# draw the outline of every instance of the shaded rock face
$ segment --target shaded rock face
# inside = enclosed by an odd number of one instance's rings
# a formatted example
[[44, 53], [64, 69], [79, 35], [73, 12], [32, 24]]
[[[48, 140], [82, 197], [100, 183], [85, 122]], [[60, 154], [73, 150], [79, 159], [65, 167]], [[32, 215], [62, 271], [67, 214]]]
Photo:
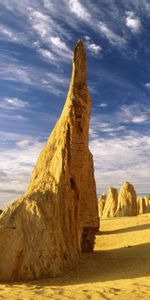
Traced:
[[146, 213], [146, 204], [145, 199], [141, 197], [137, 197], [137, 213], [138, 215]]
[[98, 202], [98, 206], [99, 216], [101, 217], [102, 216], [105, 205], [106, 199], [106, 194], [104, 193], [102, 193], [99, 198]]
[[69, 89], [65, 105], [61, 115], [45, 147], [41, 153], [34, 169], [32, 175], [29, 185], [24, 195], [19, 199], [7, 207], [0, 218], [0, 281], [13, 281], [52, 277], [62, 274], [65, 270], [73, 267], [80, 259], [81, 251], [92, 251], [95, 238], [95, 232], [99, 226], [98, 210], [92, 156], [88, 148], [88, 137], [91, 101], [86, 83], [86, 56], [82, 41], [79, 41], [74, 50], [72, 75]]
[[115, 216], [116, 208], [117, 210], [118, 200], [118, 192], [116, 188], [110, 187], [109, 186], [108, 194], [105, 206], [103, 212], [103, 217], [105, 218], [109, 217], [113, 217]]
[[4, 211], [0, 209], [0, 214]]
[[137, 202], [136, 198], [137, 198], [135, 190], [132, 184], [128, 183], [130, 182], [125, 182], [121, 188], [119, 192], [118, 199], [118, 204], [116, 212], [116, 216], [136, 216], [137, 214]]

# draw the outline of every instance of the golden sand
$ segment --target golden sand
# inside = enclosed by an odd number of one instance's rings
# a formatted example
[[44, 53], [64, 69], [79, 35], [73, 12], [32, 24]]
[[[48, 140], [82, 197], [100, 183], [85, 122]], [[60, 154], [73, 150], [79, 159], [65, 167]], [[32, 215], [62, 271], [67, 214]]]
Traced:
[[97, 236], [94, 255], [86, 254], [83, 259], [82, 263], [74, 270], [70, 272], [63, 278], [56, 278], [25, 283], [5, 284], [0, 284], [0, 299], [7, 300], [39, 300], [52, 299], [56, 300], [67, 299], [87, 300], [92, 299], [102, 299], [106, 300], [110, 299], [119, 300], [117, 299], [128, 300], [150, 300], [150, 214], [146, 214], [141, 216], [131, 217], [114, 218], [101, 221], [101, 234]]

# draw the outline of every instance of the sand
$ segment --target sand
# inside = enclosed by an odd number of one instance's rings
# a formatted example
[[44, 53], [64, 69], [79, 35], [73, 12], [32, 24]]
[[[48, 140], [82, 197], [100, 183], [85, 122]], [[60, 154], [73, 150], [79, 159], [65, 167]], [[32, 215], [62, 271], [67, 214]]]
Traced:
[[140, 215], [141, 216], [106, 219], [101, 221], [101, 234], [97, 235], [94, 255], [86, 254], [83, 258], [81, 264], [77, 266], [75, 270], [70, 271], [64, 278], [56, 278], [24, 283], [4, 284], [0, 284], [0, 299], [21, 300], [35, 300], [52, 299], [56, 300], [63, 299], [75, 299], [79, 300], [102, 299], [106, 300], [110, 299], [137, 300], [150, 299], [150, 214]]

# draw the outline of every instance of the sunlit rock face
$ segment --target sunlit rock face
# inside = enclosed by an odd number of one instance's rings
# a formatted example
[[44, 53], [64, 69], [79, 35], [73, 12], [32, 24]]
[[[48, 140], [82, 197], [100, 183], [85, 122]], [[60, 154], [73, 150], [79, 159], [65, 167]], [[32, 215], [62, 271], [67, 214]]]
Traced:
[[115, 216], [115, 213], [117, 208], [118, 202], [118, 193], [117, 189], [113, 187], [109, 187], [108, 192], [108, 194], [105, 206], [103, 212], [103, 216], [104, 218], [113, 217]]
[[145, 211], [146, 213], [150, 213], [150, 195], [146, 195], [145, 197], [144, 195], [145, 205], [146, 206]]
[[28, 188], [22, 197], [7, 207], [0, 217], [0, 281], [10, 281], [25, 280], [50, 277], [59, 275], [75, 265], [80, 259], [82, 251], [93, 251], [96, 230], [99, 226], [98, 210], [92, 156], [88, 148], [88, 138], [90, 114], [91, 101], [86, 82], [86, 54], [82, 41], [78, 41], [73, 54], [73, 64], [70, 85], [65, 105], [61, 115], [46, 144], [38, 159], [30, 180]]
[[106, 194], [104, 193], [102, 193], [99, 198], [98, 201], [98, 206], [99, 216], [101, 217], [102, 216], [106, 201]]
[[121, 188], [119, 192], [118, 199], [118, 204], [116, 212], [116, 216], [136, 216], [137, 214], [137, 202], [136, 198], [137, 198], [135, 190], [132, 184], [128, 183], [130, 182], [125, 182]]

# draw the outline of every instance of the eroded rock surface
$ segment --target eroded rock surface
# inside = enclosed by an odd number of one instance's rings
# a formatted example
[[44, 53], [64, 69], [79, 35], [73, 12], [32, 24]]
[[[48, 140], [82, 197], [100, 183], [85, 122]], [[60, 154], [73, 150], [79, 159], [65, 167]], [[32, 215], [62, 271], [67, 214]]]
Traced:
[[104, 193], [102, 193], [99, 198], [98, 203], [99, 216], [101, 217], [102, 216], [106, 201], [106, 194]]
[[113, 217], [115, 216], [116, 208], [117, 210], [118, 200], [118, 193], [117, 189], [113, 187], [109, 187], [108, 194], [106, 202], [103, 213], [103, 217], [105, 218], [109, 217]]
[[146, 213], [146, 206], [145, 199], [144, 198], [139, 196], [138, 198], [137, 196], [137, 213], [138, 215]]
[[135, 190], [132, 184], [128, 183], [130, 182], [125, 182], [121, 188], [119, 192], [118, 199], [118, 204], [116, 212], [116, 216], [136, 216], [137, 214], [137, 202], [136, 198], [137, 198]]
[[72, 268], [80, 259], [81, 251], [92, 251], [95, 238], [95, 232], [99, 226], [98, 210], [92, 156], [88, 148], [88, 137], [90, 114], [91, 99], [86, 84], [86, 56], [82, 41], [79, 41], [74, 50], [72, 75], [69, 89], [65, 105], [61, 115], [44, 148], [39, 157], [35, 167], [28, 187], [24, 195], [19, 199], [7, 207], [0, 217], [0, 281], [12, 281], [44, 278], [61, 274], [67, 269]]
[[144, 196], [145, 204], [145, 213], [150, 213], [150, 195], [146, 195]]

